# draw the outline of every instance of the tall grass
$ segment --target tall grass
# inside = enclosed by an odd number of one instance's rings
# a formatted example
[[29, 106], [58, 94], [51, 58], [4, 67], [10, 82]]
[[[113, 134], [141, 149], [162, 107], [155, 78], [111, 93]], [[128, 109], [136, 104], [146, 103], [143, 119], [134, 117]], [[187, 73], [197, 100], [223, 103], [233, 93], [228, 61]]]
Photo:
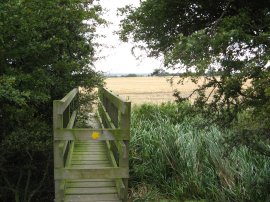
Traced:
[[147, 201], [157, 201], [162, 198], [174, 199], [178, 201], [190, 199], [205, 199], [208, 201], [270, 201], [270, 159], [264, 156], [261, 156], [244, 146], [232, 147], [226, 144], [226, 137], [231, 136], [232, 132], [230, 130], [222, 131], [215, 125], [210, 125], [206, 127], [200, 127], [208, 122], [192, 112], [192, 107], [187, 104], [176, 105], [168, 103], [161, 105], [144, 105], [133, 108], [132, 121], [131, 160], [131, 184], [134, 191], [134, 201], [142, 201], [143, 197]]

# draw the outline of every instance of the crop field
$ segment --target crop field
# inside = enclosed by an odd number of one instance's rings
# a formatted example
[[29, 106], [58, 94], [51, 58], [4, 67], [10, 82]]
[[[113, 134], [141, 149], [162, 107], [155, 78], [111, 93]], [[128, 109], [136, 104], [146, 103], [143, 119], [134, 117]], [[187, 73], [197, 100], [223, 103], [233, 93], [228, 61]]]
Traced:
[[175, 89], [180, 90], [183, 96], [189, 96], [192, 91], [199, 85], [203, 83], [204, 79], [203, 76], [197, 85], [193, 83], [189, 80], [185, 80], [184, 85], [177, 84], [178, 78], [174, 77], [172, 85], [169, 81], [172, 77], [115, 77], [113, 78], [107, 78], [105, 82], [106, 82], [106, 87], [123, 97], [129, 99], [133, 104], [152, 103], [158, 104], [160, 103], [170, 101], [174, 101], [173, 93]]

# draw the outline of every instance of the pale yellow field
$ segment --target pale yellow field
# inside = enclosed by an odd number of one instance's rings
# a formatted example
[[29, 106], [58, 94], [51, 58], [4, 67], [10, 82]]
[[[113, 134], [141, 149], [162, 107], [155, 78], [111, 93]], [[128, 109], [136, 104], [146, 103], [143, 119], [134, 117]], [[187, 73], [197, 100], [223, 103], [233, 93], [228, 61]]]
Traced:
[[[189, 96], [192, 91], [198, 86], [189, 80], [184, 83], [184, 85], [177, 84], [178, 79], [174, 78], [172, 86], [168, 80], [172, 77], [118, 77], [116, 78], [107, 78], [105, 82], [106, 82], [106, 87], [122, 97], [130, 100], [133, 104], [152, 103], [160, 103], [170, 101], [174, 101], [173, 93], [175, 89], [180, 90], [183, 96]], [[204, 80], [203, 77], [200, 80], [199, 84], [202, 84]]]

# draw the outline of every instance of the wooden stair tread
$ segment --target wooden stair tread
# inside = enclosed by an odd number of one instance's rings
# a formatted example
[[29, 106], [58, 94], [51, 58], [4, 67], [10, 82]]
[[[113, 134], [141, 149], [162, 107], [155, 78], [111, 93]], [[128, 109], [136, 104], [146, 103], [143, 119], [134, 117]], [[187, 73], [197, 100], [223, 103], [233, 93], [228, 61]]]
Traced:
[[86, 194], [90, 195], [93, 194], [112, 194], [117, 193], [117, 191], [115, 187], [77, 187], [79, 188], [75, 187], [76, 188], [72, 187], [73, 188], [67, 188], [65, 189], [65, 193], [68, 195], [72, 195], [77, 194], [75, 195], [83, 194], [81, 195]]
[[[120, 202], [117, 192], [116, 185], [114, 180], [106, 179], [86, 179], [84, 180], [75, 180], [67, 181], [65, 185], [65, 202], [91, 202], [95, 201], [104, 202]], [[72, 168], [85, 169], [97, 168], [112, 167], [111, 163], [108, 157], [104, 142], [88, 141], [79, 142], [81, 141], [75, 141], [73, 150], [68, 168]]]
[[112, 181], [70, 181], [66, 183], [66, 188], [82, 188], [99, 187], [114, 187], [115, 185], [116, 184]]
[[74, 145], [74, 147], [69, 167], [74, 168], [80, 168], [84, 169], [91, 168], [108, 167], [112, 166], [108, 158], [107, 153], [104, 142], [90, 141], [86, 141], [80, 142], [82, 141], [76, 141]]
[[119, 199], [117, 194], [101, 194], [103, 195], [97, 194], [92, 194], [90, 195], [66, 195], [65, 198], [64, 202], [99, 202], [122, 202]]

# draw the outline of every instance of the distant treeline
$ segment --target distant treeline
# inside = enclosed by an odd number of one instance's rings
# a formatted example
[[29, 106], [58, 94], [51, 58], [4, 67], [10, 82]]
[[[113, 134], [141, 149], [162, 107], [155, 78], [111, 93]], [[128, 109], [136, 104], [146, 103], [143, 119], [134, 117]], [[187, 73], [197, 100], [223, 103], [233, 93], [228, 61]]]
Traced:
[[191, 72], [186, 72], [178, 73], [180, 72], [175, 73], [169, 72], [163, 69], [154, 69], [154, 71], [152, 73], [148, 74], [138, 74], [134, 73], [126, 74], [110, 74], [105, 76], [110, 77], [143, 77], [160, 76], [160, 77], [167, 76], [180, 76], [184, 77], [189, 76], [218, 76], [221, 74], [218, 72], [213, 71], [203, 72], [195, 72], [197, 73]]

